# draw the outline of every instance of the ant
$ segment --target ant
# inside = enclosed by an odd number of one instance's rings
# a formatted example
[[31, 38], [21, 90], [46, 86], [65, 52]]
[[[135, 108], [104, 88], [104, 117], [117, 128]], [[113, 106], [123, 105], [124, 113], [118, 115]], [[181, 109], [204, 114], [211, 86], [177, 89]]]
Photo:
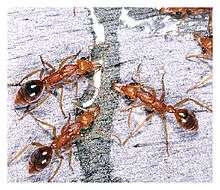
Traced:
[[[208, 60], [212, 60], [213, 56], [213, 37], [211, 36], [205, 36], [197, 32], [193, 34], [195, 42], [196, 40], [199, 46], [200, 46], [202, 51], [201, 52], [200, 54], [192, 55], [187, 55], [186, 58], [187, 60], [192, 61], [191, 57], [192, 58], [196, 58], [200, 59], [200, 58]], [[188, 92], [195, 89], [203, 87], [212, 77], [211, 73], [209, 76], [207, 76], [203, 77], [201, 81], [200, 81], [192, 87], [186, 91]]]
[[[188, 102], [193, 102], [201, 107], [206, 108], [208, 111], [213, 112], [208, 106], [204, 105], [198, 101], [191, 98], [185, 98], [179, 101], [173, 105], [166, 104], [164, 101], [165, 97], [165, 90], [164, 77], [165, 73], [164, 73], [161, 80], [162, 86], [162, 93], [159, 99], [156, 96], [156, 90], [153, 88], [136, 82], [132, 77], [133, 83], [126, 84], [115, 82], [112, 83], [112, 89], [133, 101], [130, 107], [123, 111], [129, 111], [129, 118], [134, 108], [143, 107], [150, 109], [151, 112], [139, 126], [135, 128], [123, 142], [119, 140], [121, 144], [125, 145], [131, 137], [132, 138], [143, 126], [144, 122], [149, 120], [157, 113], [159, 115], [163, 122], [165, 132], [166, 142], [166, 152], [169, 157], [169, 149], [167, 123], [165, 113], [173, 113], [175, 117], [178, 124], [184, 129], [190, 131], [197, 131], [199, 127], [198, 122], [195, 115], [191, 110], [184, 108], [177, 108]], [[137, 101], [142, 102], [136, 106]], [[128, 125], [130, 125], [129, 119], [128, 117]], [[139, 64], [138, 70], [140, 66]]]
[[[71, 165], [72, 153], [72, 145], [73, 141], [74, 141], [81, 136], [81, 129], [86, 129], [90, 127], [93, 123], [99, 114], [100, 112], [100, 108], [99, 106], [95, 106], [87, 109], [79, 108], [85, 111], [78, 116], [77, 115], [75, 122], [70, 122], [71, 119], [69, 114], [69, 117], [66, 124], [62, 127], [60, 135], [56, 136], [56, 129], [57, 128], [53, 127], [53, 139], [50, 145], [44, 145], [38, 142], [33, 142], [27, 145], [22, 149], [18, 151], [14, 158], [11, 159], [8, 164], [9, 165], [27, 150], [30, 146], [34, 146], [38, 148], [30, 155], [30, 157], [28, 165], [28, 171], [30, 174], [34, 174], [40, 172], [46, 167], [48, 166], [52, 159], [54, 154], [59, 158], [59, 163], [56, 169], [53, 174], [49, 177], [48, 182], [52, 182], [51, 181], [55, 176], [58, 172], [61, 166], [62, 162], [64, 158], [61, 154], [64, 150], [65, 151], [69, 150], [68, 159], [69, 157], [69, 166], [72, 171], [73, 171], [73, 169]], [[32, 117], [42, 124], [46, 123], [37, 119], [32, 115]]]
[[209, 15], [208, 28], [208, 32], [211, 33], [212, 33], [212, 8], [208, 7], [197, 7], [199, 8], [191, 7], [171, 7], [167, 8], [162, 8], [159, 10], [160, 14], [168, 14], [172, 16], [174, 16], [178, 19], [185, 19], [189, 17], [190, 15], [194, 16], [202, 14], [207, 14]]
[[213, 37], [212, 35], [208, 36], [205, 36], [199, 33], [195, 32], [193, 35], [195, 42], [196, 40], [198, 44], [201, 48], [202, 52], [200, 54], [196, 55], [188, 55], [187, 54], [186, 59], [191, 60], [190, 58], [194, 58], [193, 57], [197, 58], [201, 58], [205, 59], [212, 60], [213, 52]]
[[[62, 113], [65, 118], [66, 118], [63, 108], [63, 88], [65, 84], [69, 84], [77, 81], [75, 78], [71, 80], [71, 77], [80, 77], [94, 72], [99, 69], [100, 69], [101, 65], [92, 61], [88, 60], [88, 58], [83, 57], [79, 59], [73, 64], [65, 64], [70, 60], [74, 61], [79, 54], [80, 54], [81, 50], [75, 55], [71, 55], [61, 60], [61, 61], [57, 70], [50, 64], [47, 61], [46, 63], [40, 55], [41, 62], [44, 68], [33, 71], [21, 79], [21, 81], [15, 84], [10, 84], [7, 86], [21, 86], [17, 93], [14, 103], [15, 103], [15, 109], [26, 108], [25, 113], [20, 119], [24, 118], [26, 114], [30, 113], [33, 110], [39, 106], [48, 99], [51, 94], [53, 94], [53, 90], [60, 88], [61, 90], [59, 105]], [[22, 82], [26, 79], [39, 72], [40, 72], [39, 79], [37, 80], [30, 80], [24, 83]], [[48, 70], [47, 66], [51, 69], [45, 77], [44, 72]], [[29, 107], [35, 104], [34, 108], [29, 109]], [[43, 93], [44, 95], [46, 91], [46, 95], [43, 99]]]

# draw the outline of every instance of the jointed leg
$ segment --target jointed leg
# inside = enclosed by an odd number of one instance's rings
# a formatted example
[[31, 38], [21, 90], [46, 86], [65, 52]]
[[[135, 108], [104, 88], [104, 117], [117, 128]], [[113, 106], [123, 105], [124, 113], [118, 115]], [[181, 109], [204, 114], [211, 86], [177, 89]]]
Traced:
[[60, 64], [59, 65], [59, 69], [63, 67], [69, 59], [73, 59], [73, 62], [81, 52], [83, 50], [80, 50], [77, 54], [73, 55], [71, 55], [61, 60]]
[[42, 104], [48, 99], [51, 94], [52, 93], [48, 93], [48, 94], [45, 98], [38, 102], [37, 103], [33, 108], [29, 109], [26, 110], [21, 118], [18, 119], [21, 120], [25, 117], [31, 112]]
[[65, 119], [66, 117], [66, 115], [63, 109], [63, 88], [61, 88], [61, 92], [60, 97], [59, 106], [64, 117]]
[[73, 167], [72, 166], [72, 157], [73, 151], [72, 150], [72, 146], [69, 147], [68, 158], [68, 164], [72, 172], [74, 171]]
[[139, 126], [132, 131], [122, 144], [125, 145], [128, 141], [128, 140], [134, 136], [144, 125], [143, 125], [146, 121], [150, 120], [155, 113], [154, 112], [150, 114], [149, 114]]
[[[109, 138], [108, 134], [112, 137], [113, 137], [118, 140], [116, 141], [115, 139], [114, 141], [120, 145], [122, 145], [122, 141], [117, 135], [113, 134], [109, 134], [109, 133], [105, 134], [100, 127], [96, 129], [96, 132], [99, 136], [100, 134], [102, 138], [106, 138], [109, 139]], [[110, 139], [112, 140], [114, 139]]]
[[42, 80], [44, 75], [45, 70], [43, 69], [42, 69], [39, 76], [39, 79]]
[[57, 167], [52, 176], [49, 177], [48, 182], [52, 182], [51, 181], [57, 174], [61, 166], [63, 160], [63, 156], [60, 155], [59, 158], [60, 158], [59, 163]]
[[[139, 81], [140, 81], [140, 68], [141, 64], [139, 64], [135, 73], [132, 77], [132, 79], [134, 82], [139, 84], [140, 83], [142, 89], [147, 90], [145, 91], [150, 90], [154, 97], [155, 96], [156, 98], [156, 90], [152, 87], [149, 86], [144, 83], [137, 82]], [[139, 76], [138, 77], [138, 81], [134, 78], [135, 75]]]
[[165, 135], [166, 149], [166, 150], [168, 157], [170, 156], [169, 151], [169, 143], [168, 139], [169, 139], [168, 133], [167, 124], [166, 118], [164, 114], [162, 114], [160, 115], [163, 123]]
[[75, 84], [76, 90], [75, 97], [78, 98], [78, 90], [79, 88], [77, 80]]
[[42, 56], [40, 54], [40, 59], [43, 66], [47, 71], [49, 69], [45, 66], [48, 66], [51, 70], [52, 68], [52, 72], [54, 72], [56, 70], [55, 67], [54, 67], [49, 63], [43, 60]]
[[20, 150], [16, 153], [15, 157], [11, 159], [8, 163], [8, 167], [14, 160], [18, 159], [18, 157], [24, 153], [30, 146], [35, 146], [39, 147], [44, 146], [40, 143], [36, 142], [33, 142], [25, 146]]
[[165, 95], [166, 91], [165, 93], [165, 87], [164, 78], [165, 72], [162, 76], [162, 81], [161, 79], [162, 87], [162, 93], [160, 99], [161, 102], [164, 102]]
[[[123, 109], [121, 110], [122, 112], [127, 111], [129, 111], [128, 118], [128, 127], [131, 128], [131, 115], [134, 109], [140, 107], [144, 107], [146, 106], [142, 103], [139, 105], [132, 105], [128, 107], [130, 108]], [[136, 102], [132, 103], [135, 104], [135, 103]]]
[[208, 107], [208, 106], [203, 103], [201, 103], [198, 101], [191, 98], [187, 98], [183, 99], [178, 102], [174, 105], [174, 107], [178, 107], [183, 105], [185, 103], [191, 101], [203, 108], [207, 109], [208, 111], [212, 112], [212, 109]]
[[[30, 112], [30, 116], [36, 121], [40, 123], [49, 127], [52, 131], [53, 138], [54, 137], [56, 137], [56, 130], [55, 126], [52, 125], [37, 118], [31, 113]], [[45, 128], [40, 125], [40, 127], [42, 127], [45, 131]]]
[[212, 79], [212, 74], [209, 75], [204, 77], [203, 76], [202, 80], [197, 83], [186, 91], [187, 93], [195, 89], [201, 88], [201, 87], [205, 86], [208, 82], [208, 81]]
[[188, 55], [187, 54], [186, 59], [190, 61], [196, 61], [190, 58], [196, 58], [204, 62], [205, 61], [201, 59], [205, 59], [210, 60], [211, 59], [210, 55], [206, 54], [196, 54], [192, 55]]
[[41, 71], [43, 69], [38, 69], [36, 70], [35, 70], [28, 74], [24, 77], [17, 83], [8, 84], [8, 86], [21, 86], [21, 83], [26, 79], [37, 73]]
[[208, 30], [209, 34], [212, 34], [212, 13], [209, 14], [208, 26]]
[[[140, 68], [141, 64], [139, 64], [135, 73], [133, 74], [132, 79], [135, 83], [140, 83], [138, 82], [139, 80], [140, 82]], [[136, 77], [134, 76], [137, 76], [138, 80], [138, 81], [134, 78]]]

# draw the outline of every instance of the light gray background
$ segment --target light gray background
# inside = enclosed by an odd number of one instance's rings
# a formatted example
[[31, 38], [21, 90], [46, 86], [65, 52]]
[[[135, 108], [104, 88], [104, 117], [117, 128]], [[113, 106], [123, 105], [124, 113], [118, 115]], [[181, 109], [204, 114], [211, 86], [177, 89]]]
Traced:
[[[191, 32], [196, 31], [206, 32], [208, 16], [200, 16], [187, 19], [181, 23], [178, 33], [177, 26], [181, 21], [169, 16], [159, 15], [158, 10], [149, 8], [95, 8], [95, 14], [99, 22], [104, 26], [105, 40], [110, 47], [106, 50], [104, 59], [105, 65], [102, 74], [100, 94], [95, 102], [101, 106], [102, 112], [94, 126], [78, 141], [74, 143], [73, 165], [74, 173], [69, 169], [67, 159], [63, 163], [60, 171], [53, 181], [58, 182], [212, 182], [212, 114], [204, 111], [193, 104], [187, 104], [186, 107], [196, 111], [196, 116], [199, 122], [199, 133], [190, 133], [179, 128], [172, 114], [167, 114], [169, 133], [170, 151], [171, 155], [168, 159], [165, 150], [165, 141], [163, 127], [159, 117], [155, 116], [152, 121], [147, 123], [140, 134], [131, 139], [124, 147], [111, 140], [111, 133], [116, 134], [123, 139], [127, 136], [130, 130], [127, 125], [127, 113], [119, 111], [126, 106], [125, 100], [110, 89], [111, 81], [116, 80], [123, 82], [131, 82], [131, 77], [140, 63], [141, 65], [141, 81], [147, 83], [157, 89], [159, 97], [161, 90], [161, 79], [164, 67], [165, 72], [166, 98], [167, 103], [173, 104], [183, 97], [190, 97], [207, 102], [211, 105], [212, 99], [212, 87], [211, 83], [186, 95], [186, 90], [199, 81], [201, 77], [210, 73], [211, 62], [205, 63], [201, 61], [193, 62], [187, 61], [184, 57], [188, 54], [200, 52], [200, 48], [193, 39]], [[8, 82], [18, 81], [26, 74], [40, 66], [39, 55], [43, 55], [45, 59], [56, 66], [59, 60], [64, 57], [83, 49], [82, 57], [90, 55], [89, 47], [95, 42], [96, 36], [93, 29], [93, 21], [90, 16], [90, 10], [86, 8], [76, 8], [76, 15], [73, 14], [73, 8], [15, 8], [8, 11], [8, 49], [9, 55], [8, 68]], [[50, 143], [50, 133], [43, 131], [29, 116], [18, 122], [18, 117], [13, 108], [13, 102], [18, 88], [10, 87], [8, 91], [8, 157], [12, 156], [19, 148], [33, 141], [38, 141], [46, 144]], [[56, 157], [45, 170], [36, 175], [30, 176], [27, 171], [28, 157], [34, 149], [29, 149], [23, 156], [8, 167], [8, 182], [46, 182], [58, 163]], [[36, 116], [57, 126], [58, 132], [65, 122], [58, 108], [57, 98], [51, 96], [49, 100], [34, 112]], [[74, 113], [71, 103], [75, 93], [73, 88], [65, 88], [65, 111]], [[144, 118], [145, 112], [141, 109], [136, 109], [132, 116], [133, 127]], [[81, 97], [88, 85], [88, 79], [80, 80], [81, 89], [78, 95]], [[125, 10], [129, 11], [127, 17], [136, 24], [131, 25], [120, 16]], [[96, 131], [99, 127], [105, 135], [101, 135]], [[135, 149], [134, 145], [140, 143], [144, 145]], [[87, 95], [83, 95], [81, 102], [88, 99]], [[94, 57], [99, 56], [98, 52], [92, 51]], [[113, 67], [119, 63], [124, 63], [119, 66]]]

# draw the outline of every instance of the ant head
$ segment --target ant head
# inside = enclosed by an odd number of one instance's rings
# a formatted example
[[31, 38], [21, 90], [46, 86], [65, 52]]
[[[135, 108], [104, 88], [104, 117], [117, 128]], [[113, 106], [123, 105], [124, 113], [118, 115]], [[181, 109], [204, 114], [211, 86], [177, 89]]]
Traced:
[[202, 47], [202, 52], [204, 55], [207, 51], [208, 50], [204, 47]]
[[182, 18], [182, 17], [184, 13], [183, 9], [181, 8], [161, 8], [159, 11], [160, 14], [168, 14], [176, 17], [177, 18]]
[[52, 152], [53, 154], [52, 148], [47, 146], [42, 146], [44, 147], [41, 147], [35, 150], [31, 155], [29, 162], [28, 170], [30, 174], [34, 173], [39, 172], [45, 168], [50, 162], [52, 157]]
[[124, 96], [125, 96], [131, 99], [136, 99], [137, 92], [141, 87], [141, 85], [137, 83], [124, 84], [113, 82], [112, 85], [112, 89], [118, 92]]
[[77, 60], [76, 65], [77, 63], [78, 69], [78, 70], [79, 75], [84, 75], [89, 74], [95, 71], [100, 69], [101, 68], [101, 64], [96, 63], [87, 59], [84, 57], [80, 58], [82, 59]]
[[42, 94], [44, 89], [44, 85], [42, 81], [38, 80], [31, 80], [23, 84], [17, 93], [15, 100], [15, 104], [16, 108], [26, 107], [29, 104], [37, 101]]
[[100, 108], [97, 104], [96, 106], [88, 108], [88, 113], [89, 111], [92, 116], [93, 114], [94, 120], [100, 113]]
[[198, 32], [194, 32], [193, 34], [194, 40], [198, 41], [199, 42], [201, 40], [202, 36], [202, 34]]
[[171, 8], [164, 8], [164, 7], [160, 9], [159, 12], [161, 14], [166, 14], [170, 12], [169, 9]]
[[88, 128], [95, 120], [99, 114], [100, 112], [100, 107], [98, 106], [93, 106], [95, 107], [91, 107], [86, 110], [88, 111], [85, 111], [80, 115], [77, 117], [76, 122], [82, 123], [81, 124], [85, 127], [83, 128]]
[[195, 115], [192, 111], [185, 109], [178, 109], [177, 111], [176, 109], [175, 116], [177, 121], [181, 127], [187, 130], [193, 131], [197, 131], [198, 129], [198, 122]]

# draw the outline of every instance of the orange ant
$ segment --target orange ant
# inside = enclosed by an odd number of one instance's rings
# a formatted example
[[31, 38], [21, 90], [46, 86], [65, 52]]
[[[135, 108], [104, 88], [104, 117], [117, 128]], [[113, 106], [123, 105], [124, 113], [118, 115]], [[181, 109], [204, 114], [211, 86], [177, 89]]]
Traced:
[[196, 40], [198, 44], [201, 48], [202, 52], [200, 54], [196, 55], [188, 55], [187, 54], [186, 59], [191, 60], [190, 58], [194, 57], [197, 58], [201, 58], [205, 59], [212, 60], [213, 52], [213, 37], [211, 36], [205, 36], [199, 33], [195, 32], [193, 35], [195, 42]]
[[[30, 146], [34, 146], [38, 148], [30, 155], [30, 158], [28, 166], [28, 171], [30, 174], [34, 174], [40, 172], [46, 167], [48, 166], [51, 161], [54, 154], [60, 159], [59, 163], [56, 169], [53, 174], [49, 177], [48, 182], [50, 182], [55, 176], [58, 172], [61, 166], [63, 159], [64, 159], [62, 155], [61, 156], [62, 151], [66, 151], [69, 150], [69, 166], [72, 171], [73, 171], [73, 169], [71, 165], [72, 153], [72, 145], [73, 141], [80, 137], [81, 133], [81, 129], [86, 129], [90, 127], [100, 113], [100, 108], [99, 106], [96, 106], [86, 109], [81, 108], [84, 112], [78, 116], [76, 118], [75, 122], [70, 122], [70, 114], [67, 123], [66, 123], [61, 130], [61, 131], [60, 135], [56, 136], [56, 129], [57, 128], [53, 127], [53, 140], [50, 145], [44, 145], [38, 142], [33, 142], [27, 145], [22, 149], [18, 151], [14, 158], [11, 159], [8, 164], [9, 165], [27, 150]], [[43, 124], [47, 124], [46, 123], [37, 119], [32, 115], [33, 118], [39, 122]]]
[[[76, 80], [71, 80], [71, 77], [79, 77], [84, 76], [93, 72], [100, 69], [101, 65], [92, 61], [88, 60], [87, 58], [83, 57], [79, 59], [73, 64], [65, 64], [70, 60], [74, 61], [81, 51], [80, 51], [75, 55], [71, 55], [65, 58], [61, 61], [57, 70], [50, 64], [42, 59], [42, 56], [40, 56], [41, 62], [44, 68], [36, 70], [28, 74], [19, 82], [15, 84], [9, 84], [9, 86], [21, 86], [16, 95], [15, 102], [15, 109], [26, 108], [25, 113], [20, 119], [24, 118], [27, 113], [29, 113], [36, 108], [46, 101], [53, 92], [54, 89], [61, 88], [61, 92], [59, 105], [62, 113], [66, 118], [66, 116], [64, 112], [62, 103], [63, 99], [63, 88], [65, 84], [76, 82]], [[39, 72], [40, 72], [39, 79], [37, 80], [31, 80], [23, 83], [24, 80]], [[46, 66], [51, 69], [48, 74], [44, 76], [45, 69], [48, 70]], [[43, 99], [42, 97], [45, 91], [47, 95]], [[29, 109], [32, 104], [36, 104], [33, 108]]]
[[187, 18], [191, 15], [194, 16], [202, 14], [207, 14], [209, 15], [208, 28], [209, 33], [212, 33], [212, 8], [208, 7], [197, 7], [199, 8], [191, 7], [172, 7], [168, 8], [162, 8], [159, 10], [160, 14], [169, 14], [176, 17], [176, 18], [183, 19]]
[[[201, 48], [202, 52], [200, 54], [192, 55], [188, 55], [187, 54], [186, 59], [192, 61], [191, 57], [192, 58], [196, 58], [201, 59], [199, 58], [210, 60], [212, 60], [213, 54], [213, 37], [211, 36], [205, 36], [199, 33], [194, 33], [193, 36], [194, 36], [194, 40], [196, 40], [198, 44]], [[188, 92], [195, 89], [203, 87], [212, 77], [212, 75], [208, 75], [208, 76], [203, 77], [201, 81], [200, 81], [192, 87], [186, 91]]]
[[[169, 153], [168, 146], [169, 146], [168, 139], [168, 133], [165, 113], [173, 113], [175, 117], [177, 122], [180, 126], [186, 130], [191, 131], [197, 131], [199, 127], [198, 126], [198, 122], [195, 115], [191, 110], [184, 108], [177, 108], [190, 101], [206, 109], [211, 112], [213, 111], [209, 107], [204, 105], [198, 101], [191, 98], [186, 98], [179, 101], [173, 105], [166, 104], [164, 101], [165, 97], [165, 92], [164, 75], [163, 73], [162, 82], [162, 93], [159, 99], [156, 96], [156, 90], [150, 86], [146, 86], [136, 82], [133, 78], [134, 83], [125, 84], [116, 82], [112, 82], [112, 89], [118, 92], [123, 96], [127, 97], [131, 100], [134, 101], [131, 106], [124, 111], [129, 111], [128, 125], [130, 125], [130, 116], [134, 108], [142, 107], [146, 107], [152, 111], [140, 125], [132, 131], [128, 137], [123, 141], [119, 140], [121, 144], [125, 145], [131, 137], [132, 138], [143, 126], [144, 122], [150, 120], [157, 112], [162, 120], [164, 125], [166, 140], [166, 152], [169, 157]], [[139, 105], [135, 105], [138, 100], [142, 102]]]

